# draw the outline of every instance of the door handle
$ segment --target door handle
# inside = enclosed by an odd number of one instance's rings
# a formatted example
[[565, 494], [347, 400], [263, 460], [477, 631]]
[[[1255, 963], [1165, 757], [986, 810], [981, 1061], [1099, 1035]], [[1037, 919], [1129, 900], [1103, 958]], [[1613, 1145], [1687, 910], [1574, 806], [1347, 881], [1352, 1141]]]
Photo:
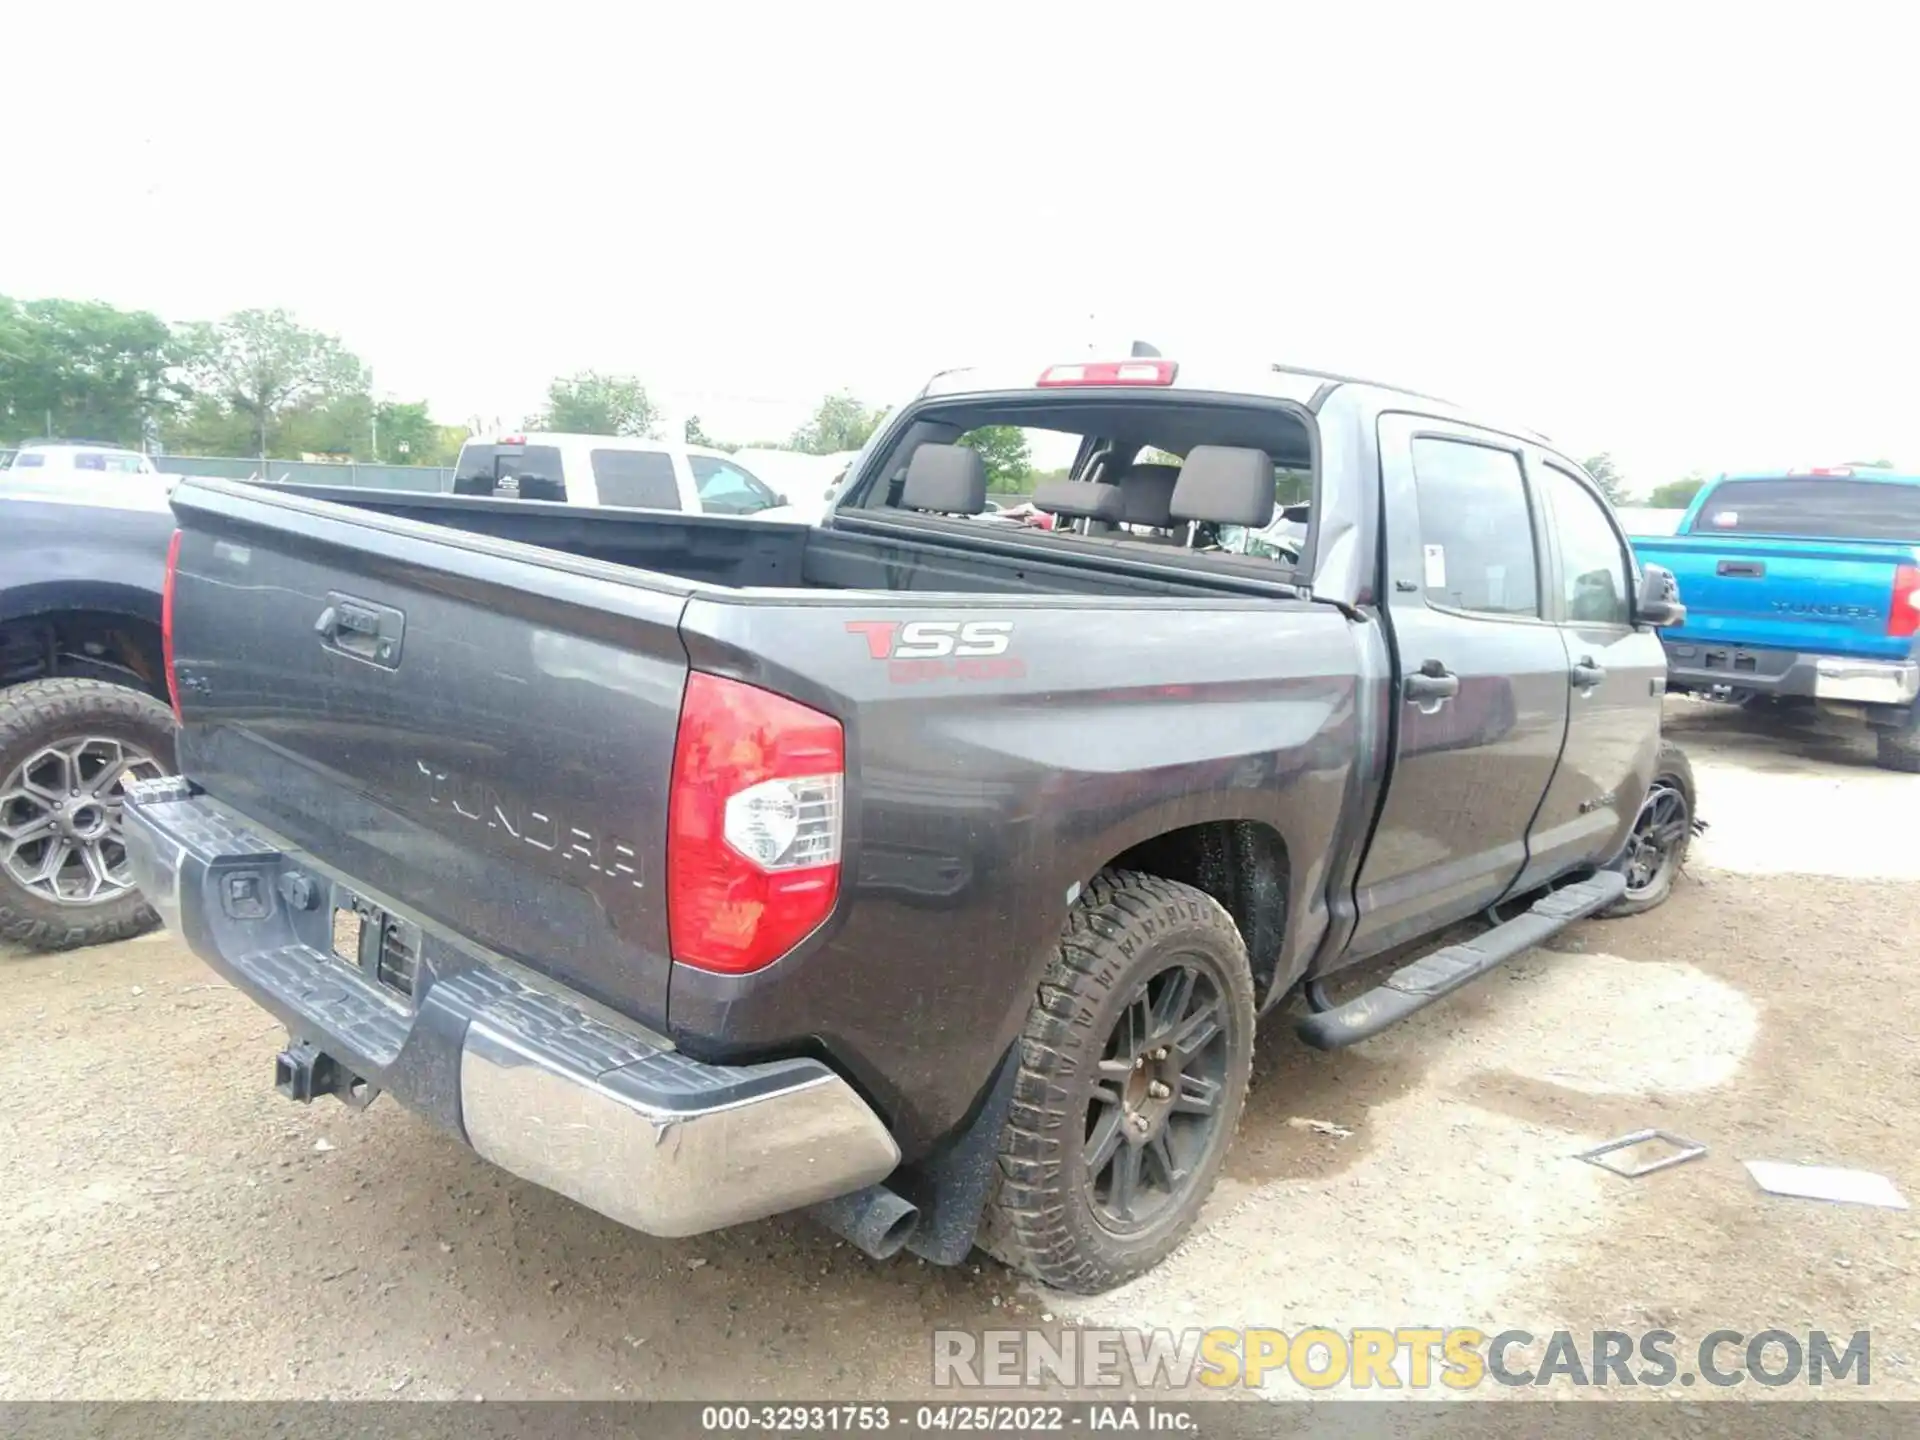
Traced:
[[1571, 668], [1570, 675], [1570, 683], [1577, 688], [1587, 689], [1597, 685], [1605, 678], [1607, 672], [1604, 667], [1596, 663], [1589, 657], [1585, 657]]
[[1716, 574], [1723, 577], [1764, 578], [1766, 571], [1765, 562], [1722, 560], [1716, 564]]
[[1406, 699], [1414, 703], [1443, 701], [1457, 695], [1460, 687], [1459, 676], [1447, 670], [1438, 660], [1428, 660], [1416, 671], [1408, 674], [1403, 681]]

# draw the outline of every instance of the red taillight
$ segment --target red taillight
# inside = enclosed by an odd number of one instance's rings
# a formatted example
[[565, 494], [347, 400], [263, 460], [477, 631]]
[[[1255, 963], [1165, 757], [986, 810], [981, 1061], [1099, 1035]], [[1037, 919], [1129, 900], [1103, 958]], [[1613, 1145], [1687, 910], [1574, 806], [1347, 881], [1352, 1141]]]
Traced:
[[497, 442], [499, 445], [510, 446], [523, 446], [527, 443], [525, 435], [510, 435], [500, 437]]
[[168, 550], [161, 605], [161, 627], [164, 668], [170, 700], [177, 724], [183, 722], [175, 667], [174, 614], [176, 579], [182, 535], [177, 528], [172, 534]]
[[1911, 637], [1920, 632], [1920, 565], [1901, 565], [1896, 568], [1886, 632], [1891, 637]]
[[1039, 387], [1048, 388], [1080, 386], [1167, 386], [1173, 383], [1177, 368], [1175, 362], [1162, 359], [1137, 359], [1125, 361], [1064, 363], [1049, 367], [1036, 382]]
[[1840, 467], [1816, 467], [1801, 469], [1792, 469], [1788, 471], [1789, 476], [1798, 477], [1810, 476], [1819, 477], [1851, 477], [1854, 472], [1852, 467], [1844, 466]]
[[698, 672], [690, 674], [682, 702], [669, 797], [666, 903], [673, 961], [722, 974], [756, 971], [781, 958], [829, 916], [837, 897], [841, 859], [844, 735], [839, 721], [782, 696], [736, 681]]

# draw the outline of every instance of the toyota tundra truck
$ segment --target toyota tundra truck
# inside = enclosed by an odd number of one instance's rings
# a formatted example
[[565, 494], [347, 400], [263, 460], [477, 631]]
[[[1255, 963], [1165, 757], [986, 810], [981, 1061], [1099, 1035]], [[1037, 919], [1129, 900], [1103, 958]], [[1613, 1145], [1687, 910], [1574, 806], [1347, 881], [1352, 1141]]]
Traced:
[[1809, 707], [1863, 721], [1874, 735], [1881, 768], [1920, 774], [1920, 477], [1877, 467], [1839, 467], [1719, 477], [1699, 491], [1672, 537], [1635, 539], [1636, 551], [1672, 571], [1690, 607], [1684, 624], [1665, 633], [1671, 691], [1749, 705]]
[[[1183, 1239], [1219, 1172], [1247, 1093], [1257, 1017], [1286, 1004], [1312, 1046], [1356, 1044], [1585, 916], [1643, 911], [1667, 897], [1696, 823], [1687, 760], [1661, 738], [1662, 627], [1683, 616], [1668, 575], [1637, 562], [1592, 478], [1543, 437], [1414, 393], [1308, 370], [1133, 359], [938, 375], [870, 440], [829, 516], [814, 526], [462, 497], [182, 482], [162, 619], [182, 774], [133, 786], [127, 840], [139, 887], [192, 949], [286, 1025], [275, 1083], [291, 1099], [396, 1097], [501, 1167], [644, 1232], [669, 1238], [804, 1210], [870, 1253], [957, 1262], [976, 1244], [1047, 1284], [1090, 1293], [1142, 1274]], [[1078, 458], [1034, 497], [1051, 530], [991, 523], [976, 430], [1015, 425]], [[1302, 524], [1253, 554], [1230, 537], [1273, 532], [1278, 474], [1312, 479]]]

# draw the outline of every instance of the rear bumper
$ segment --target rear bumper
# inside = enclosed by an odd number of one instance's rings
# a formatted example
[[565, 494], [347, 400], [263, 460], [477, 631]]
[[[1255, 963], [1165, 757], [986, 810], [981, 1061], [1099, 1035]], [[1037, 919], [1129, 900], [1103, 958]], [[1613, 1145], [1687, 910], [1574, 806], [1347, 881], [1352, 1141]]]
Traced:
[[1920, 696], [1920, 664], [1911, 660], [1879, 661], [1688, 641], [1677, 637], [1666, 637], [1669, 690], [1703, 691], [1723, 687], [1777, 696], [1805, 697], [1857, 704], [1909, 706]]
[[411, 998], [330, 953], [334, 906], [377, 897], [263, 837], [176, 778], [133, 787], [126, 806], [126, 842], [136, 883], [166, 922], [200, 957], [340, 1067], [442, 1124], [491, 1162], [638, 1230], [668, 1238], [695, 1234], [809, 1205], [881, 1181], [897, 1166], [900, 1151], [878, 1116], [842, 1078], [818, 1060], [796, 1059], [741, 1066], [703, 1065], [676, 1051], [671, 1042], [497, 956], [480, 954], [434, 931], [418, 932]]

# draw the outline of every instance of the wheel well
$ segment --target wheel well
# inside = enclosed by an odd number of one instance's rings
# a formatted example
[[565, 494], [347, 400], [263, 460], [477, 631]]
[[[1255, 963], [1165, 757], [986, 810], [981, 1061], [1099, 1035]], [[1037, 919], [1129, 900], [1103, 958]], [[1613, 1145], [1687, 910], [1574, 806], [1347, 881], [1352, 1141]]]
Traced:
[[0, 686], [56, 677], [90, 678], [128, 686], [164, 699], [167, 692], [160, 627], [147, 618], [108, 611], [76, 609], [44, 612], [0, 624]]
[[1275, 829], [1259, 821], [1213, 821], [1164, 833], [1132, 847], [1110, 862], [1111, 868], [1136, 870], [1194, 886], [1218, 900], [1237, 924], [1248, 951], [1257, 995], [1263, 993], [1273, 980], [1284, 937], [1290, 869], [1284, 840]]

